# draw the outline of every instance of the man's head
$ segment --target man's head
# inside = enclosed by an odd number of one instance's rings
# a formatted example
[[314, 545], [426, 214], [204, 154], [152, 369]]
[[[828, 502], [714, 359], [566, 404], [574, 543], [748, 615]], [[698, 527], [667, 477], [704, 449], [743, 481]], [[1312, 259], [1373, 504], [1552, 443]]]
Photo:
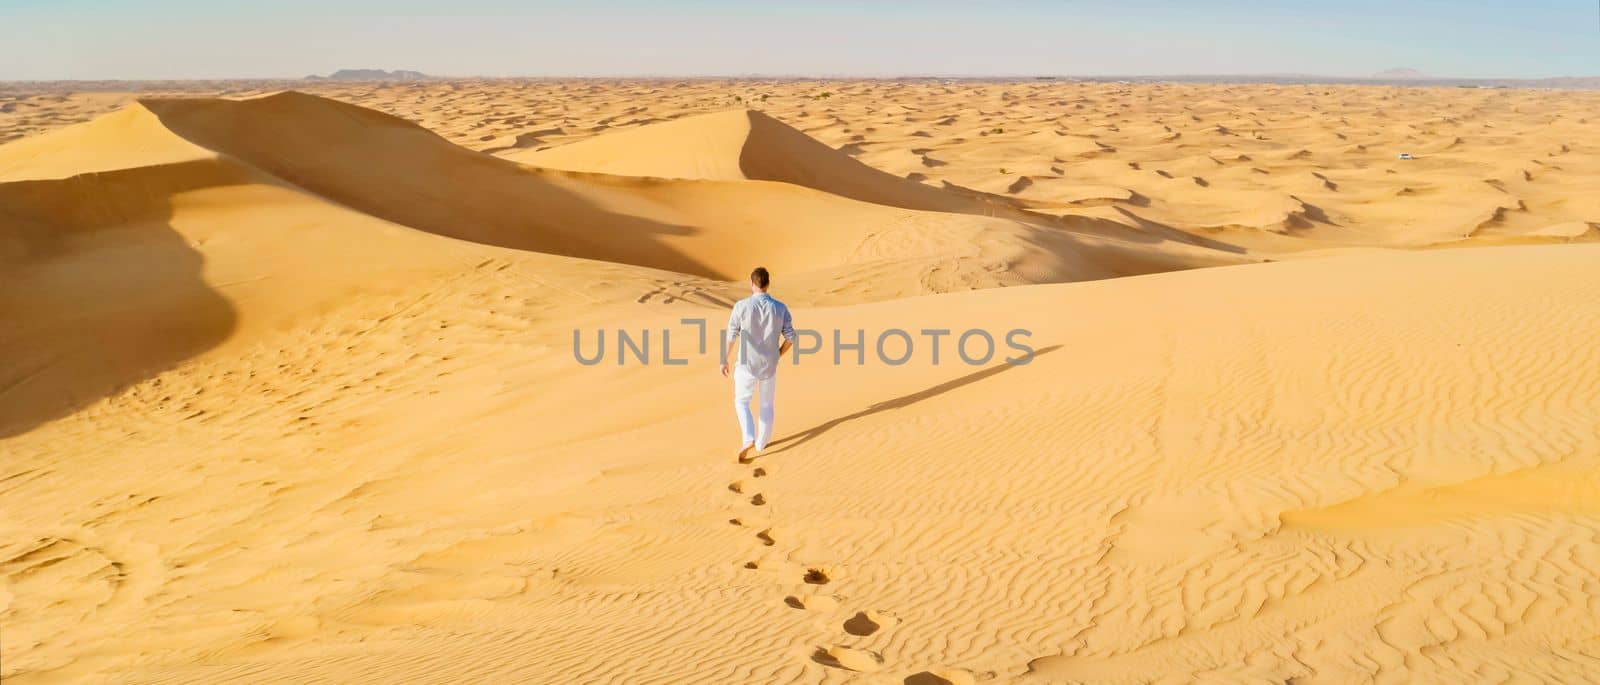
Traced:
[[752, 292], [765, 292], [770, 284], [770, 275], [766, 268], [762, 267], [757, 267], [751, 272], [750, 279], [752, 288]]

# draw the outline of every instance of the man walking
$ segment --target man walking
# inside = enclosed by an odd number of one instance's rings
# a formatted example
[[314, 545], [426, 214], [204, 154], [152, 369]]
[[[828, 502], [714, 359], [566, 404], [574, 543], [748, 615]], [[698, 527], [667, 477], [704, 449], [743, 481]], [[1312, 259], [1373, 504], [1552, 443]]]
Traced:
[[[751, 451], [763, 451], [771, 439], [774, 419], [775, 377], [779, 358], [792, 347], [796, 336], [789, 311], [785, 305], [767, 294], [771, 278], [764, 267], [757, 267], [750, 275], [752, 295], [736, 303], [730, 316], [721, 372], [726, 377], [730, 374], [729, 360], [733, 358], [735, 343], [740, 343], [738, 360], [733, 370], [735, 407], [741, 430], [743, 443], [737, 459], [742, 463], [748, 461]], [[753, 425], [750, 404], [753, 395], [757, 395], [759, 423]]]

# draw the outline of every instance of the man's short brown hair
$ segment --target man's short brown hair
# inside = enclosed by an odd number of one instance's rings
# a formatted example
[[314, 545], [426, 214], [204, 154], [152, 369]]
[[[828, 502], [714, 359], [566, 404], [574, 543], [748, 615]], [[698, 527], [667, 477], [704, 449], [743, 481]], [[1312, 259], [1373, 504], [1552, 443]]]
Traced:
[[770, 280], [770, 275], [767, 269], [763, 267], [757, 267], [751, 272], [750, 277], [751, 282], [761, 289], [765, 289], [769, 286]]

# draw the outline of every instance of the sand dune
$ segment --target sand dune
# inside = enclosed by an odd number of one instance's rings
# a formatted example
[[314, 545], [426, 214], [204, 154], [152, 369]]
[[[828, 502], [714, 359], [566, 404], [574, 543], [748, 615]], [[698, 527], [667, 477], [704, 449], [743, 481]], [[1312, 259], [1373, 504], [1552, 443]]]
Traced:
[[[0, 518], [0, 609], [6, 682], [996, 683], [1593, 681], [1600, 451], [1600, 280], [1596, 206], [1583, 192], [1595, 166], [1572, 118], [1539, 140], [1478, 139], [1477, 120], [1540, 101], [1533, 93], [1450, 93], [1444, 110], [1407, 90], [1007, 84], [825, 84], [669, 84], [580, 82], [534, 87], [424, 84], [394, 92], [326, 89], [393, 114], [313, 95], [117, 100], [120, 111], [0, 144]], [[720, 324], [754, 262], [774, 268], [778, 292], [823, 342], [863, 330], [865, 363], [825, 346], [782, 373], [777, 444], [752, 464], [734, 464], [727, 390], [689, 317]], [[967, 365], [952, 336], [897, 366], [876, 360], [873, 339], [888, 328], [995, 331], [996, 355]], [[571, 111], [472, 129], [451, 112], [554, 95]], [[649, 363], [579, 364], [601, 331], [652, 332]], [[1436, 158], [1342, 157], [1363, 134], [1413, 141]], [[542, 143], [499, 157], [478, 151], [524, 128]], [[1028, 365], [1005, 364], [1010, 330], [1027, 328]], [[63, 120], [98, 107], [67, 98]]]
[[[0, 241], [24, 284], [4, 309], [20, 328], [0, 344], [18, 361], [0, 379], [14, 397], [0, 424], [27, 425], [142, 376], [138, 370], [178, 361], [225, 339], [232, 327], [320, 306], [354, 289], [375, 288], [419, 269], [448, 271], [484, 257], [458, 244], [432, 249], [406, 229], [527, 252], [644, 267], [636, 278], [674, 284], [665, 290], [717, 304], [738, 296], [725, 282], [759, 261], [786, 273], [796, 302], [864, 301], [971, 288], [1088, 279], [1231, 262], [1235, 258], [1174, 242], [1162, 247], [987, 217], [910, 211], [849, 200], [790, 184], [753, 181], [673, 181], [533, 169], [462, 149], [407, 121], [299, 92], [248, 100], [144, 100], [106, 118], [23, 140], [0, 150], [0, 191], [15, 226]], [[270, 303], [242, 318], [208, 283], [271, 290]], [[106, 298], [122, 290], [154, 298], [160, 312]], [[273, 255], [272, 264], [234, 263], [226, 255]], [[47, 307], [30, 304], [38, 290], [59, 304]], [[110, 356], [97, 351], [111, 339], [126, 339]], [[353, 262], [329, 273], [327, 260]], [[87, 326], [91, 337], [67, 335]], [[59, 349], [62, 338], [81, 348]], [[91, 280], [73, 274], [93, 268]]]
[[[419, 127], [375, 112], [310, 96], [290, 93], [254, 100], [148, 100], [108, 119], [17, 144], [20, 160], [7, 165], [8, 177], [48, 177], [107, 171], [100, 164], [158, 169], [179, 160], [221, 158], [217, 168], [279, 182], [390, 222], [441, 235], [524, 250], [659, 267], [705, 276], [729, 276], [750, 258], [736, 251], [744, 229], [773, 208], [791, 207], [794, 219], [762, 236], [765, 241], [783, 243], [785, 233], [828, 234], [819, 250], [796, 241], [784, 252], [794, 260], [782, 266], [793, 272], [831, 266], [846, 256], [833, 249], [866, 235], [852, 223], [823, 220], [852, 215], [862, 224], [892, 222], [905, 216], [792, 188], [764, 184], [667, 183], [622, 177], [566, 174], [530, 169], [458, 148]], [[74, 158], [50, 152], [105, 142], [131, 156], [96, 158], [93, 164], [62, 168]], [[219, 175], [207, 185], [233, 185], [237, 180]]]
[[509, 153], [504, 156], [534, 166], [635, 176], [717, 180], [749, 179], [784, 182], [866, 202], [906, 208], [935, 211], [960, 211], [973, 207], [973, 200], [899, 178], [865, 165], [760, 112], [752, 110], [734, 110], [659, 123], [539, 151]]
[[[877, 170], [937, 189], [962, 189], [985, 196], [979, 214], [1006, 203], [1051, 216], [1076, 215], [1120, 221], [1126, 226], [1155, 224], [1247, 252], [1280, 253], [1367, 244], [1413, 247], [1495, 244], [1563, 240], [1539, 232], [1547, 226], [1585, 220], [1595, 206], [1570, 189], [1593, 183], [1598, 174], [1582, 143], [1600, 123], [1585, 116], [1597, 95], [1590, 92], [1353, 86], [1040, 83], [729, 82], [708, 80], [678, 82], [496, 81], [411, 84], [386, 87], [332, 83], [307, 85], [315, 92], [417, 121], [462, 146], [514, 156], [577, 154], [557, 151], [571, 145], [611, 147], [599, 139], [638, 133], [653, 151], [638, 156], [597, 154], [585, 163], [616, 163], [692, 177], [696, 153], [720, 160], [710, 167], [731, 170], [744, 140], [757, 150], [808, 150], [795, 165], [859, 179], [862, 168], [845, 168], [793, 136], [763, 135], [749, 120], [780, 122]], [[138, 96], [132, 93], [45, 93], [12, 96], [13, 112], [0, 112], [0, 137], [40, 131], [110, 111]], [[1449, 211], [1456, 199], [1477, 204], [1487, 185], [1437, 205], [1427, 198], [1429, 188], [1500, 178], [1527, 209], [1481, 230]], [[1258, 197], [1277, 207], [1297, 200], [1323, 210], [1286, 234], [1279, 219], [1256, 215]], [[956, 199], [902, 187], [866, 200], [899, 206], [940, 207]], [[1309, 170], [1341, 189], [1302, 187]], [[1264, 229], [1220, 237], [1215, 229], [1226, 226]], [[1104, 206], [1117, 206], [1136, 220], [1098, 214]], [[262, 93], [242, 84], [225, 90], [232, 97]], [[1416, 195], [1373, 194], [1366, 190], [1412, 188]], [[838, 186], [882, 186], [882, 177]], [[1409, 163], [1395, 160], [1400, 151], [1419, 156]], [[694, 132], [682, 140], [660, 130]], [[1504, 169], [1513, 160], [1524, 169]]]

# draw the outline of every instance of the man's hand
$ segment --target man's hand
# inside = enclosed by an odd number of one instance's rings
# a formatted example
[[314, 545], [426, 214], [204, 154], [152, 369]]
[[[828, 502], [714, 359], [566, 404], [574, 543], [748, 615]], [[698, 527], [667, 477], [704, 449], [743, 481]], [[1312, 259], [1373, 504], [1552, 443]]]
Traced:
[[[735, 359], [735, 353], [737, 342], [734, 338], [730, 337], [727, 342], [723, 353], [720, 372], [724, 377], [728, 377], [730, 373], [729, 360]], [[734, 323], [730, 322], [730, 328]]]

